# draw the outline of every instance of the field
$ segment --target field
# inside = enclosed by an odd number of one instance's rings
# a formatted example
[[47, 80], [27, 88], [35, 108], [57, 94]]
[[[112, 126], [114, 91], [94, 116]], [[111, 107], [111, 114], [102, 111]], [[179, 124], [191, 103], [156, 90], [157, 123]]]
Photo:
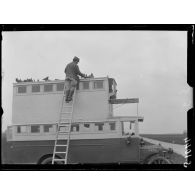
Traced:
[[184, 141], [185, 137], [186, 139], [186, 134], [140, 134], [140, 136], [148, 138], [157, 140], [161, 141], [175, 144], [179, 144], [183, 145], [185, 144]]

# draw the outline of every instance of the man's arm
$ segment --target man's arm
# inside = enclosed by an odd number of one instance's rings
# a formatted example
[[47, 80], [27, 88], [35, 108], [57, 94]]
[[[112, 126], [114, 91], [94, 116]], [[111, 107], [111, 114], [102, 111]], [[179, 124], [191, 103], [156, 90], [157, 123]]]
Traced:
[[84, 77], [85, 79], [86, 75], [80, 72], [78, 65], [76, 65], [75, 69], [76, 67], [76, 74], [82, 76], [80, 77]]

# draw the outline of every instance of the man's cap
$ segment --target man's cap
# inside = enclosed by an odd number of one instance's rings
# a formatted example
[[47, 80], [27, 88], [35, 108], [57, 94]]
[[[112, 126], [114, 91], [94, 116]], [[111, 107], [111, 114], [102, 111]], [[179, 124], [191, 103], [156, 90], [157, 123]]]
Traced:
[[75, 56], [73, 59], [74, 62], [79, 62], [80, 59], [79, 58]]

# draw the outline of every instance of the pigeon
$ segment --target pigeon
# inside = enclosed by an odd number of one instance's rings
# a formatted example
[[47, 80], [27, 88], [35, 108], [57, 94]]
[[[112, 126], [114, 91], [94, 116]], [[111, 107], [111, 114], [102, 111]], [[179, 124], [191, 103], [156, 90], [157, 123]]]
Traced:
[[48, 81], [49, 79], [49, 77], [47, 77], [41, 80]]
[[88, 78], [94, 78], [94, 76], [92, 72], [89, 76], [86, 77]]
[[22, 82], [21, 79], [16, 78], [16, 80], [15, 78], [16, 82]]

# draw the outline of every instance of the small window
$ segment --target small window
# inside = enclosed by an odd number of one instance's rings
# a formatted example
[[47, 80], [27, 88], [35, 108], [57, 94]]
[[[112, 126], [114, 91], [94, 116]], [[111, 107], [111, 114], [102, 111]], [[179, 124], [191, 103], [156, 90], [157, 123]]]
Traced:
[[111, 93], [114, 91], [113, 87], [114, 89], [113, 84], [113, 79], [111, 78], [109, 78], [109, 93]]
[[17, 126], [17, 133], [26, 133], [27, 131], [27, 130], [26, 126]]
[[84, 124], [85, 129], [86, 128], [90, 128], [90, 124]]
[[53, 89], [53, 85], [51, 84], [48, 84], [44, 85], [44, 91], [47, 92], [51, 92]]
[[77, 131], [78, 133], [79, 129], [79, 124], [73, 124], [75, 125], [71, 125], [71, 131]]
[[52, 125], [44, 125], [44, 131], [45, 133], [50, 132], [53, 127]]
[[40, 92], [40, 85], [32, 85], [32, 92]]
[[95, 81], [94, 84], [94, 89], [102, 89], [103, 87], [103, 81]]
[[27, 87], [25, 86], [19, 86], [18, 89], [18, 93], [26, 93], [27, 89]]
[[83, 90], [85, 90], [89, 89], [89, 82], [83, 82]]
[[122, 124], [122, 130], [123, 134], [130, 134], [135, 131], [135, 121], [123, 121]]
[[63, 91], [64, 89], [64, 83], [57, 83], [57, 91]]
[[21, 133], [21, 127], [19, 126], [17, 126], [17, 133]]
[[99, 131], [102, 131], [103, 129], [104, 123], [95, 123], [95, 126], [97, 126]]
[[34, 125], [32, 126], [31, 127], [31, 133], [39, 133], [40, 131], [40, 126], [38, 125]]
[[110, 127], [110, 130], [115, 130], [115, 123], [109, 123]]

